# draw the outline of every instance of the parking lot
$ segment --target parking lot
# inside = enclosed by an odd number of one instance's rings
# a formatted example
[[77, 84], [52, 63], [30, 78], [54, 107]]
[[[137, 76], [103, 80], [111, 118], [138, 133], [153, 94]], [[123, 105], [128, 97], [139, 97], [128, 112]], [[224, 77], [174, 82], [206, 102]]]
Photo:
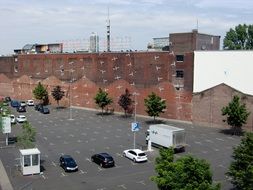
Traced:
[[[19, 157], [19, 153], [15, 145], [11, 145], [7, 148], [2, 148], [0, 152], [0, 156], [14, 189], [85, 189], [98, 190], [125, 189], [138, 190], [157, 189], [156, 185], [150, 180], [150, 176], [155, 175], [154, 165], [155, 157], [159, 154], [157, 149], [147, 153], [148, 157], [148, 162], [142, 163], [133, 163], [132, 161], [122, 157], [123, 150], [133, 148], [133, 134], [130, 127], [133, 118], [125, 118], [118, 114], [101, 116], [97, 112], [79, 109], [73, 109], [73, 120], [69, 120], [69, 109], [60, 109], [50, 108], [51, 114], [42, 114], [29, 107], [24, 115], [27, 115], [28, 120], [37, 131], [36, 141], [36, 145], [41, 152], [41, 164], [44, 169], [43, 173], [39, 175], [27, 176], [22, 176], [18, 169]], [[200, 158], [205, 158], [210, 162], [213, 173], [214, 180], [222, 183], [222, 189], [229, 189], [231, 186], [224, 173], [226, 172], [231, 159], [232, 148], [240, 142], [240, 137], [231, 136], [220, 133], [218, 129], [198, 127], [187, 124], [173, 124], [186, 129], [186, 140], [188, 145], [185, 153], [175, 154], [176, 158], [188, 153], [192, 154]], [[94, 153], [107, 152], [113, 156], [116, 164], [116, 167], [103, 169], [91, 162], [90, 158]], [[59, 157], [64, 154], [69, 154], [76, 159], [80, 171], [73, 173], [65, 173], [63, 169], [59, 167]], [[145, 132], [148, 127], [149, 118], [137, 118], [141, 125], [141, 130], [136, 133], [136, 147], [146, 151]], [[21, 125], [17, 124], [13, 128], [13, 135], [17, 134], [20, 130]], [[4, 141], [4, 136], [1, 134], [1, 141]], [[17, 111], [13, 110], [14, 115], [18, 115]], [[3, 142], [0, 146], [4, 147]]]

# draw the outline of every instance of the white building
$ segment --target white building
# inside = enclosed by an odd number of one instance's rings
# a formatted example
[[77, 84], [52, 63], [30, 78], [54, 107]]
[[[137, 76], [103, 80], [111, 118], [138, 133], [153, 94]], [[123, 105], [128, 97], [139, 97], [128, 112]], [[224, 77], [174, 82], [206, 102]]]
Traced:
[[224, 83], [246, 94], [253, 95], [253, 83], [252, 85], [253, 79], [253, 51], [238, 50], [234, 50], [230, 51], [194, 51], [194, 74], [193, 91], [194, 93], [202, 91], [220, 84]]
[[99, 36], [97, 34], [93, 32], [90, 37], [90, 52], [99, 52]]

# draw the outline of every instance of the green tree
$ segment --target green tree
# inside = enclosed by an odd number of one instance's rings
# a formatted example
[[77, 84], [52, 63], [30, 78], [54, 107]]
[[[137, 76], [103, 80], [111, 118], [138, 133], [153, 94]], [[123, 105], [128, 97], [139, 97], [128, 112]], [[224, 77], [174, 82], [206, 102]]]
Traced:
[[125, 93], [121, 95], [119, 99], [118, 104], [124, 109], [125, 115], [126, 116], [128, 110], [130, 109], [133, 102], [132, 98], [131, 100], [132, 93], [131, 95], [128, 89], [125, 89]]
[[223, 42], [223, 48], [226, 49], [230, 50], [247, 49], [253, 49], [253, 25], [249, 25], [243, 24], [244, 25], [239, 24], [239, 25], [234, 28], [236, 29], [232, 29], [232, 28], [227, 32]]
[[2, 101], [0, 101], [0, 133], [1, 131], [3, 126], [2, 125], [2, 117], [6, 116], [10, 114], [11, 114], [11, 112], [8, 106], [4, 105], [4, 102]]
[[241, 128], [243, 124], [245, 124], [250, 113], [250, 112], [247, 111], [246, 106], [245, 104], [242, 104], [241, 105], [239, 96], [235, 95], [237, 96], [234, 96], [232, 101], [228, 104], [228, 106], [223, 107], [221, 111], [223, 116], [227, 116], [227, 119], [223, 121], [228, 123], [227, 124], [231, 126], [234, 133], [235, 135], [237, 132], [241, 132]]
[[144, 102], [147, 109], [146, 108], [146, 112], [147, 112], [149, 116], [154, 117], [154, 119], [160, 115], [160, 113], [164, 113], [164, 109], [166, 109], [166, 101], [161, 99], [161, 97], [160, 97], [153, 92], [149, 95], [148, 94], [148, 98], [144, 99]]
[[232, 183], [237, 189], [244, 190], [253, 190], [253, 133], [246, 133], [246, 134], [242, 139], [240, 144], [235, 148], [234, 147], [233, 155], [232, 153], [233, 160], [230, 165], [229, 170], [227, 173], [232, 179]]
[[151, 180], [155, 182], [160, 190], [166, 190], [220, 190], [220, 184], [213, 184], [212, 179], [212, 175], [209, 164], [204, 160], [195, 158], [189, 155], [184, 156], [175, 161], [174, 160], [173, 149], [171, 148], [169, 149], [160, 149], [160, 156], [156, 158], [155, 169], [158, 175], [151, 177]]
[[60, 86], [56, 86], [52, 91], [51, 93], [53, 97], [57, 102], [58, 108], [59, 106], [59, 101], [65, 96], [65, 92], [63, 90], [62, 91]]
[[95, 97], [94, 96], [95, 103], [102, 109], [102, 113], [103, 115], [103, 111], [106, 106], [111, 104], [113, 102], [112, 98], [109, 97], [107, 92], [103, 91], [100, 87]]
[[33, 91], [34, 97], [39, 100], [42, 101], [43, 104], [47, 103], [48, 99], [48, 93], [45, 87], [39, 82], [38, 84]]
[[25, 122], [22, 126], [22, 131], [21, 136], [20, 134], [17, 138], [17, 141], [19, 146], [25, 149], [30, 148], [34, 148], [35, 146], [34, 141], [35, 143], [35, 137], [36, 133], [35, 128], [33, 128], [29, 122]]

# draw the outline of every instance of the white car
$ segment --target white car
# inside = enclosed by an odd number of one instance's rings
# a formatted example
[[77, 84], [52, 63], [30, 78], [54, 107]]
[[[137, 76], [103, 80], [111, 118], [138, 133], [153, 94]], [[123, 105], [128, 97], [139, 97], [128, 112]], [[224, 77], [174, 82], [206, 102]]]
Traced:
[[11, 124], [15, 124], [16, 123], [16, 119], [14, 114], [13, 116], [11, 113], [10, 117], [11, 121]]
[[16, 119], [18, 123], [22, 123], [26, 121], [27, 121], [27, 120], [26, 116], [22, 115], [19, 115]]
[[27, 100], [27, 105], [30, 106], [34, 106], [34, 101], [32, 100]]
[[148, 160], [147, 157], [147, 155], [142, 150], [138, 149], [130, 149], [123, 151], [123, 156], [128, 158], [134, 161], [135, 162], [144, 162]]
[[21, 107], [25, 107], [26, 106], [26, 102], [24, 101], [20, 101], [20, 105]]

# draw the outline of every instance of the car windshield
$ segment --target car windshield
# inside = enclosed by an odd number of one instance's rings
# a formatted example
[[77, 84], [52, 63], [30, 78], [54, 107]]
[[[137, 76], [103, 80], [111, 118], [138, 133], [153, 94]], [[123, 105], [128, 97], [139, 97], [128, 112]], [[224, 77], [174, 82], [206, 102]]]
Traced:
[[44, 108], [44, 111], [49, 111], [49, 109], [48, 108]]
[[24, 116], [18, 116], [23, 119], [26, 117]]
[[138, 156], [146, 156], [146, 154], [144, 153], [139, 153]]

